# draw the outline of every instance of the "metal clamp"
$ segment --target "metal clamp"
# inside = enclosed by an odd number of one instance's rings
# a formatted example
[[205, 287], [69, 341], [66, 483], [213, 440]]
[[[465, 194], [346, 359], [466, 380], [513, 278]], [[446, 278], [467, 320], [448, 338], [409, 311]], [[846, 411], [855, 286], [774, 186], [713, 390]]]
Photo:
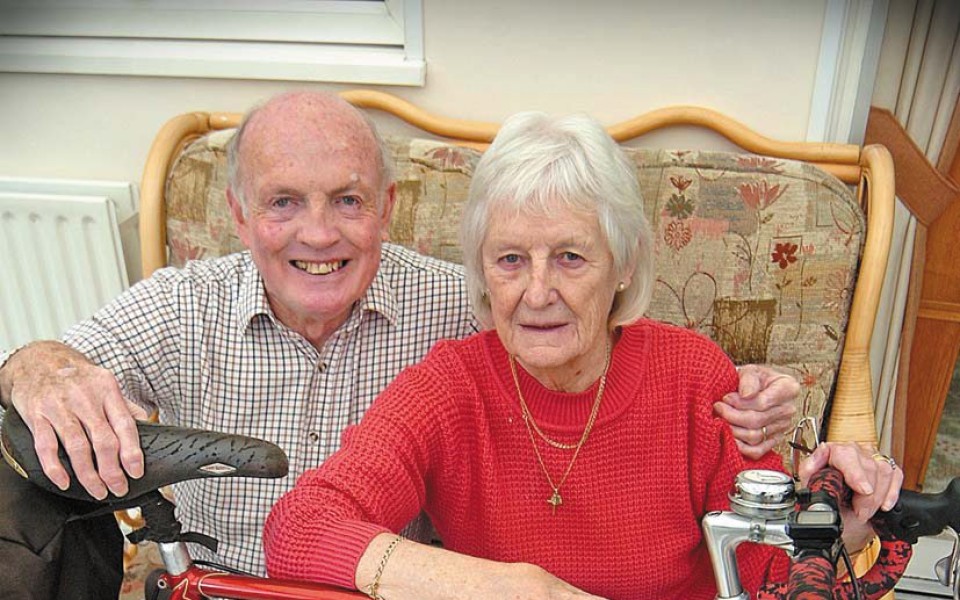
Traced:
[[[795, 481], [799, 481], [799, 465], [802, 458], [814, 452], [821, 442], [819, 436], [816, 418], [811, 416], [807, 416], [800, 419], [793, 431], [792, 438], [787, 444], [792, 448], [791, 455], [791, 472]], [[808, 437], [812, 443], [807, 443]]]

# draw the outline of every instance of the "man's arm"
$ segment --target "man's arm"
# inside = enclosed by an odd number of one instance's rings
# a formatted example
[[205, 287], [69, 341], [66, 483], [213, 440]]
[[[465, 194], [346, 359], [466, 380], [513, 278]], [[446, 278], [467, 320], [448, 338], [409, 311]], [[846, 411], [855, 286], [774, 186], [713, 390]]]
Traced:
[[45, 474], [60, 488], [65, 489], [69, 486], [68, 476], [58, 457], [58, 448], [61, 441], [79, 481], [93, 497], [104, 499], [108, 490], [117, 496], [125, 495], [128, 489], [125, 473], [138, 479], [143, 473], [143, 459], [134, 418], [146, 418], [144, 410], [123, 398], [117, 380], [111, 372], [94, 364], [82, 354], [62, 343], [54, 341], [41, 341], [32, 343], [14, 353], [0, 369], [0, 403], [6, 408], [14, 407], [32, 431], [36, 450]]
[[739, 368], [739, 392], [728, 394], [714, 405], [715, 412], [730, 424], [738, 447], [748, 459], [756, 460], [775, 447], [782, 435], [789, 431], [796, 408], [796, 398], [800, 390], [799, 384], [794, 377], [777, 371], [767, 366], [747, 365]]

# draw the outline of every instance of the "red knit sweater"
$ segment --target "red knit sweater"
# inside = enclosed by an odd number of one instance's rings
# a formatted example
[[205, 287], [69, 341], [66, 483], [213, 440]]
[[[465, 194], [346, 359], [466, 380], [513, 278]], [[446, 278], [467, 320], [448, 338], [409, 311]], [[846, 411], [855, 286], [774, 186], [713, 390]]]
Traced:
[[[599, 417], [561, 491], [563, 503], [554, 513], [547, 501], [552, 492], [538, 463], [522, 418], [505, 351], [494, 331], [438, 344], [421, 364], [404, 371], [371, 407], [361, 424], [344, 432], [342, 449], [319, 468], [306, 473], [272, 510], [263, 535], [269, 573], [274, 577], [306, 579], [352, 588], [357, 564], [369, 541], [379, 533], [399, 530], [423, 508], [429, 514], [447, 549], [499, 561], [534, 563], [575, 586], [607, 598], [714, 598], [714, 580], [699, 523], [705, 512], [726, 508], [733, 479], [742, 468], [783, 468], [776, 454], [746, 466], [725, 423], [713, 414], [712, 403], [737, 386], [737, 374], [726, 356], [710, 341], [691, 332], [648, 320], [625, 328], [614, 349]], [[577, 394], [552, 392], [519, 368], [522, 392], [538, 425], [554, 439], [577, 441], [589, 415], [598, 385]], [[785, 552], [745, 543], [738, 550], [743, 586], [753, 593], [765, 580], [785, 580], [788, 562]], [[537, 441], [554, 482], [560, 479], [572, 454]]]

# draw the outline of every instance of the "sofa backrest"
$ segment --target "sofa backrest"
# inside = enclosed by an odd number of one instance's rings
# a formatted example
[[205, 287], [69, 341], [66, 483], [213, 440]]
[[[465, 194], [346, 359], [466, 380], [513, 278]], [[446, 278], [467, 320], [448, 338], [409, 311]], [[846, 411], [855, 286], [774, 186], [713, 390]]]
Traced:
[[[837, 178], [807, 163], [732, 152], [672, 151], [625, 147], [626, 154], [635, 162], [646, 212], [655, 233], [657, 282], [648, 316], [704, 333], [715, 340], [737, 363], [771, 363], [791, 370], [802, 384], [797, 417], [821, 415], [835, 382], [865, 228], [864, 216], [851, 190]], [[459, 220], [479, 151], [433, 140], [410, 138], [387, 138], [396, 163], [397, 199], [390, 231], [391, 241], [439, 258], [459, 262], [462, 254], [458, 241]], [[234, 130], [222, 130], [204, 135], [185, 148], [170, 171], [166, 190], [167, 232], [171, 265], [182, 265], [186, 260], [213, 257], [244, 249], [236, 236], [225, 199], [226, 173], [225, 146]]]

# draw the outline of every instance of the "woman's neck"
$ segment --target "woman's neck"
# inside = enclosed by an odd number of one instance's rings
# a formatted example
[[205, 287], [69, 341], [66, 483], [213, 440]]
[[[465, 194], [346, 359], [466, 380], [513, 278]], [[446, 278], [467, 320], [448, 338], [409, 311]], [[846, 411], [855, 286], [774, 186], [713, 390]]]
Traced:
[[606, 372], [613, 343], [613, 334], [603, 344], [582, 356], [559, 367], [541, 368], [528, 365], [518, 358], [516, 360], [524, 369], [528, 373], [546, 388], [554, 391], [570, 393], [579, 393], [593, 386], [602, 375]]

